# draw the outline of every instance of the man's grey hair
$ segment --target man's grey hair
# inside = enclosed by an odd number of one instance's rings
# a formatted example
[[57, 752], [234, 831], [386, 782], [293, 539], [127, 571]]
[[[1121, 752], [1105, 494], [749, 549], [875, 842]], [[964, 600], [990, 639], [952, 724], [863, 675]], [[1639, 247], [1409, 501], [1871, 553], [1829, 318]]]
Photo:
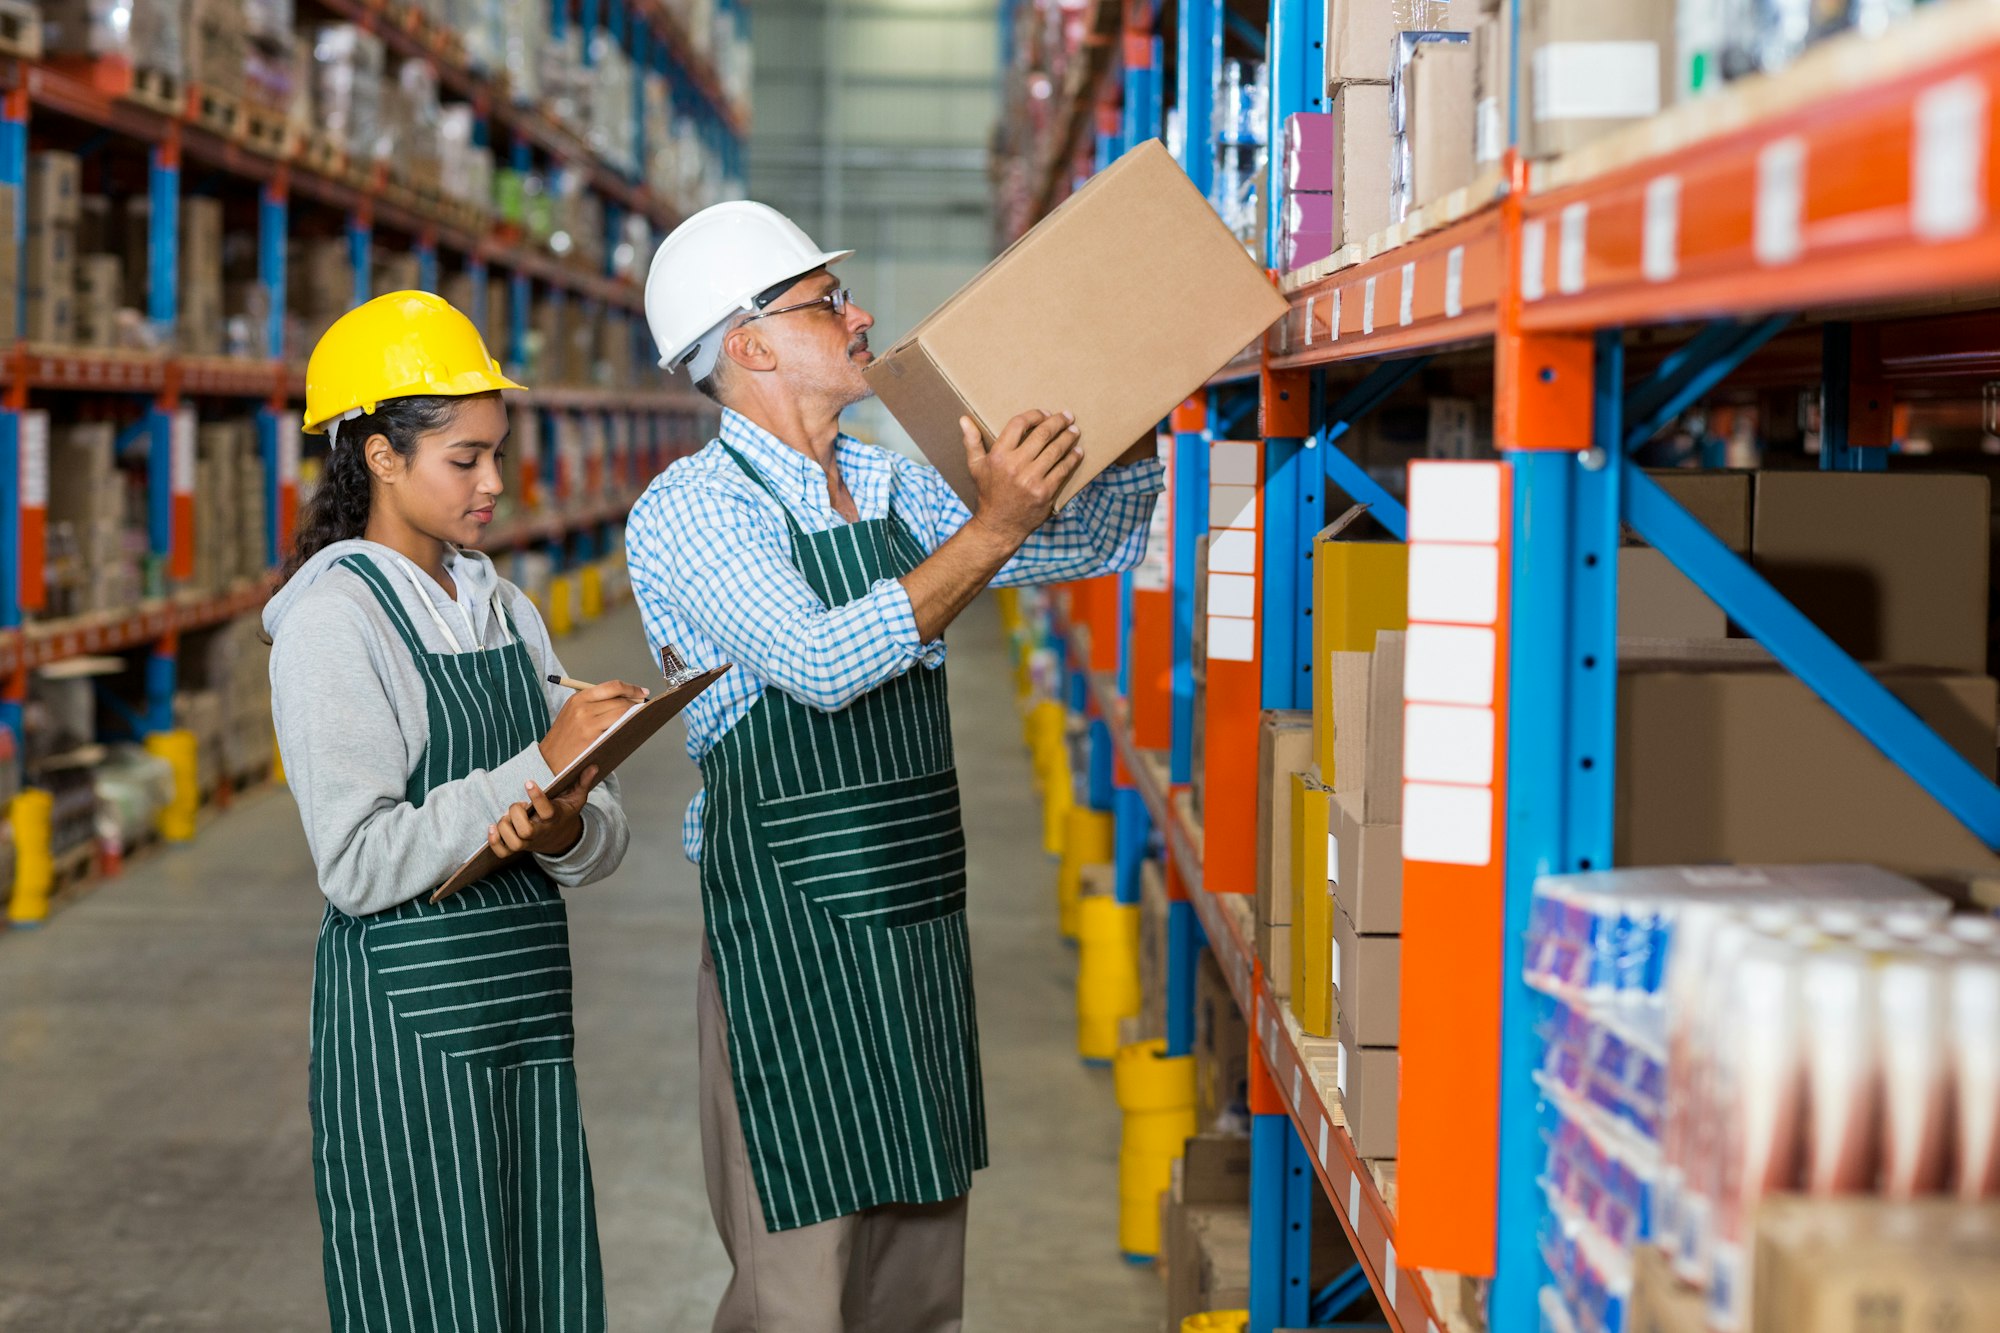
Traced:
[[[708, 376], [695, 383], [695, 388], [708, 399], [720, 405], [724, 370], [730, 364], [726, 351], [719, 353], [714, 367]], [[728, 332], [732, 332], [748, 320], [749, 312], [740, 311], [731, 317]]]

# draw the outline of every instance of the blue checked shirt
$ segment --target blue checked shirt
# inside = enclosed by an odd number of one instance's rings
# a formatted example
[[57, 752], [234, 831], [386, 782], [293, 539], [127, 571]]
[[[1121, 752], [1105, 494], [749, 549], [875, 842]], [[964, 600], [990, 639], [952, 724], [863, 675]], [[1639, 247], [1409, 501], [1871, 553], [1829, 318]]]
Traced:
[[[757, 469], [806, 532], [829, 530], [845, 521], [829, 503], [826, 476], [816, 463], [736, 413], [723, 412], [720, 440], [669, 467], [654, 480], [631, 511], [626, 531], [628, 565], [654, 660], [661, 646], [672, 643], [690, 667], [736, 666], [686, 708], [687, 750], [696, 761], [773, 686], [813, 708], [832, 712], [919, 664], [935, 669], [946, 659], [943, 641], [921, 642], [908, 595], [898, 579], [882, 579], [863, 597], [834, 609], [823, 604], [793, 564], [788, 529], [775, 500], [740, 471], [721, 444], [726, 441]], [[1071, 580], [1131, 569], [1141, 558], [1163, 471], [1157, 460], [1101, 473], [1064, 511], [1033, 534], [993, 581], [998, 587]], [[893, 507], [928, 555], [970, 518], [970, 512], [933, 467], [843, 436], [837, 446], [838, 467], [863, 520], [884, 518]], [[704, 794], [697, 794], [683, 821], [683, 844], [689, 860], [700, 860]]]

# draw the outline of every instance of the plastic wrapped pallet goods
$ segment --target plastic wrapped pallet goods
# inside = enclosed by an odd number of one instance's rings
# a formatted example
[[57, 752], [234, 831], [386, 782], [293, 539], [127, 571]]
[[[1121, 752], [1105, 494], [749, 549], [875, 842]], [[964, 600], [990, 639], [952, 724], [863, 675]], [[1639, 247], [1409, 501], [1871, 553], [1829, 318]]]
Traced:
[[123, 58], [141, 68], [178, 78], [185, 76], [184, 0], [44, 0], [38, 6], [41, 15], [43, 47], [49, 54]]

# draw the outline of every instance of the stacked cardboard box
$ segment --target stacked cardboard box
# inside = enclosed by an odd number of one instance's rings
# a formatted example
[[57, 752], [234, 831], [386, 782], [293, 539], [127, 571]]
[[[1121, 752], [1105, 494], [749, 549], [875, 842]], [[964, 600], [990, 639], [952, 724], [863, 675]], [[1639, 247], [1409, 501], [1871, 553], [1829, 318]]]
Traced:
[[1337, 118], [1331, 113], [1297, 113], [1286, 118], [1282, 145], [1284, 188], [1280, 267], [1288, 272], [1319, 262], [1339, 247], [1339, 223], [1335, 211], [1335, 179]]
[[120, 311], [123, 307], [123, 281], [125, 262], [119, 255], [108, 253], [85, 253], [78, 267], [75, 306], [75, 340], [81, 347], [110, 348], [119, 344]]
[[50, 151], [32, 154], [29, 159], [26, 241], [26, 302], [24, 336], [29, 342], [65, 346], [75, 342], [75, 309], [77, 262], [77, 227], [81, 217], [80, 162], [74, 154]]
[[1401, 33], [1392, 83], [1391, 104], [1396, 138], [1391, 155], [1392, 216], [1400, 221], [1411, 212], [1473, 182], [1476, 129], [1476, 57], [1467, 32]]
[[0, 340], [12, 340], [21, 336], [21, 251], [17, 238], [16, 223], [20, 216], [21, 196], [19, 189], [11, 185], [0, 185]]
[[196, 703], [201, 721], [208, 727], [203, 762], [213, 764], [213, 773], [239, 783], [262, 772], [270, 762], [272, 751], [268, 645], [264, 643], [258, 616], [243, 616], [184, 641], [180, 659], [181, 683], [189, 694], [214, 696], [217, 701], [212, 714], [205, 703]]
[[1162, 1258], [1167, 1293], [1168, 1327], [1179, 1328], [1188, 1317], [1208, 1311], [1244, 1308], [1248, 1305], [1250, 1140], [1243, 1135], [1206, 1133], [1187, 1140], [1184, 1155], [1173, 1164], [1170, 1188], [1163, 1197]]
[[1163, 867], [1158, 860], [1148, 859], [1140, 864], [1140, 950], [1139, 967], [1142, 1003], [1135, 1040], [1165, 1039], [1166, 1031], [1166, 1002], [1169, 922], [1169, 905]]
[[256, 449], [254, 424], [247, 419], [202, 422], [197, 428], [195, 499], [195, 587], [217, 590], [240, 578], [254, 576], [264, 568], [264, 467]]
[[130, 512], [130, 497], [124, 477], [115, 465], [115, 431], [109, 422], [73, 423], [51, 430], [45, 412], [24, 413], [23, 430], [45, 435], [48, 441], [47, 613], [54, 616], [81, 614], [132, 605], [141, 598], [143, 533]]
[[1269, 711], [1260, 720], [1258, 805], [1259, 837], [1253, 944], [1266, 976], [1282, 995], [1290, 995], [1292, 972], [1291, 938], [1295, 827], [1290, 789], [1293, 775], [1311, 768], [1312, 720], [1305, 711]]
[[217, 790], [225, 773], [223, 760], [224, 706], [222, 690], [209, 688], [193, 689], [183, 688], [176, 691], [174, 698], [175, 726], [191, 734], [195, 740], [197, 760], [197, 788], [205, 799]]
[[178, 329], [180, 348], [185, 355], [220, 356], [225, 350], [224, 263], [224, 216], [222, 200], [204, 196], [191, 196], [183, 199], [180, 243], [180, 317]]
[[51, 54], [123, 58], [138, 67], [180, 77], [184, 73], [183, 0], [38, 0], [44, 49]]
[[288, 354], [303, 359], [334, 320], [354, 305], [355, 273], [351, 246], [345, 237], [298, 239], [289, 244], [287, 284], [295, 328], [288, 334]]
[[1645, 0], [1524, 0], [1519, 17], [1521, 47], [1515, 73], [1520, 89], [1522, 149], [1531, 157], [1557, 156], [1661, 111], [1674, 100], [1677, 6]]
[[339, 148], [365, 162], [376, 157], [388, 63], [385, 45], [378, 36], [354, 24], [322, 24], [314, 30], [312, 45], [313, 99], [317, 128]]
[[1194, 1039], [1198, 1125], [1204, 1129], [1235, 1120], [1247, 1114], [1249, 1037], [1245, 1020], [1211, 951], [1204, 950], [1196, 973]]
[[250, 47], [244, 0], [185, 0], [184, 56], [189, 83], [239, 100], [245, 96]]

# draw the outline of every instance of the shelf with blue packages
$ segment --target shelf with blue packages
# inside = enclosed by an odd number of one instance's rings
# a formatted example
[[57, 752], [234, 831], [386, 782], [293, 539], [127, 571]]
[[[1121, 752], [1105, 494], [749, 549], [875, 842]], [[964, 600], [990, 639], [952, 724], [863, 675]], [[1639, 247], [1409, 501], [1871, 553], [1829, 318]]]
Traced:
[[[376, 34], [396, 57], [430, 61], [446, 107], [469, 116], [472, 141], [525, 174], [590, 203], [568, 223], [447, 194], [396, 164], [359, 161], [313, 129], [259, 136], [216, 114], [218, 101], [118, 59], [0, 57], [0, 188], [12, 187], [12, 254], [34, 253], [27, 202], [31, 150], [72, 153], [86, 198], [111, 201], [137, 230], [106, 234], [94, 216], [82, 220], [94, 253], [121, 256], [127, 307], [114, 336], [79, 337], [46, 322], [7, 337], [0, 389], [0, 729], [0, 796], [14, 791], [23, 772], [31, 673], [78, 656], [123, 656], [139, 683], [106, 739], [173, 736], [194, 652], [206, 653], [216, 631], [261, 606], [318, 460], [298, 430], [305, 351], [329, 319], [390, 286], [441, 291], [472, 314], [497, 352], [538, 389], [513, 405], [534, 422], [515, 436], [573, 441], [566, 454], [550, 447], [485, 543], [545, 603], [562, 629], [596, 614], [617, 588], [624, 513], [650, 477], [713, 434], [713, 404], [656, 377], [636, 279], [657, 238], [700, 201], [669, 197], [645, 153], [647, 117], [666, 123], [643, 78], [631, 79], [631, 132], [610, 158], [543, 109], [512, 98], [467, 64], [464, 44], [407, 4], [309, 3], [312, 19], [350, 19]], [[671, 83], [671, 110], [703, 147], [706, 174], [681, 183], [706, 192], [742, 175], [745, 12], [724, 7], [739, 68], [728, 78], [706, 63], [693, 36], [658, 4], [575, 0], [540, 11], [580, 29], [586, 56], [657, 76], [653, 92]], [[79, 563], [50, 507], [52, 449], [69, 468], [78, 424], [109, 432], [106, 493], [133, 497], [142, 549], [127, 580], [78, 602], [66, 581]], [[241, 459], [229, 514], [197, 514], [223, 497], [206, 479], [218, 450]], [[16, 925], [37, 921], [48, 906], [46, 883], [8, 909]], [[532, 318], [536, 301], [567, 315], [568, 345]], [[28, 305], [30, 264], [9, 310]], [[235, 526], [243, 539], [219, 548], [217, 534]]]

